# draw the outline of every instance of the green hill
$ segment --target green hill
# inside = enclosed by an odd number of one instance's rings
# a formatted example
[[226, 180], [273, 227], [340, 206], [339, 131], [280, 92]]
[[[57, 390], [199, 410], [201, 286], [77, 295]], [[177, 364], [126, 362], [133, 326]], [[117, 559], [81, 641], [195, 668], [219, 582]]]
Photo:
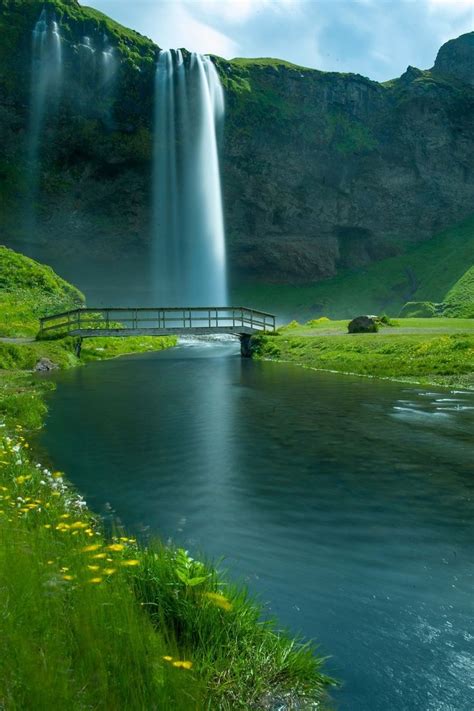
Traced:
[[303, 320], [324, 315], [334, 319], [348, 318], [361, 313], [386, 313], [393, 316], [398, 315], [406, 302], [433, 302], [446, 304], [446, 315], [464, 317], [474, 315], [474, 255], [474, 216], [460, 224], [442, 232], [427, 242], [414, 246], [405, 253], [376, 263], [355, 271], [346, 271], [335, 277], [315, 284], [299, 285], [285, 285], [250, 283], [234, 291], [233, 300], [244, 303], [251, 303], [263, 309], [273, 310], [283, 319], [297, 318]]
[[14, 337], [19, 336], [35, 336], [38, 330], [38, 319], [42, 316], [76, 307], [84, 304], [84, 296], [80, 291], [57, 275], [51, 268], [5, 247], [0, 245], [0, 336]]
[[464, 318], [474, 318], [474, 266], [471, 266], [449, 291], [444, 299], [445, 307], [444, 311], [446, 315]]

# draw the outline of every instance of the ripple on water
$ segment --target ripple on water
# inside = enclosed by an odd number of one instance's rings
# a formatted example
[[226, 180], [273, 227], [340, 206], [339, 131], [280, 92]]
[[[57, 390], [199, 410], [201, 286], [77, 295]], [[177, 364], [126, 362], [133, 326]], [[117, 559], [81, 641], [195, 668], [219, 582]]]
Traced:
[[474, 393], [422, 391], [393, 383], [317, 373], [279, 364], [240, 360], [238, 341], [190, 340], [167, 352], [100, 364], [54, 375], [59, 385], [52, 398], [44, 442], [59, 469], [64, 468], [97, 510], [108, 500], [131, 530], [146, 530], [198, 552], [224, 560], [222, 565], [267, 601], [266, 612], [277, 615], [282, 624], [317, 640], [323, 653], [331, 655], [330, 670], [345, 682], [335, 696], [339, 711], [474, 711], [472, 620], [474, 616], [472, 545], [474, 538], [474, 479], [471, 472]]

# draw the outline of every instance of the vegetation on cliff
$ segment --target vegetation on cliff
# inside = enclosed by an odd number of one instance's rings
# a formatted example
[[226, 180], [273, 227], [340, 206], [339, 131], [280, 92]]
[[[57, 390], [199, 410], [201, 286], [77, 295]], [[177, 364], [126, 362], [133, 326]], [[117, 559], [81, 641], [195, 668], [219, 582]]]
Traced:
[[[462, 223], [440, 233], [427, 242], [413, 246], [402, 255], [389, 258], [357, 270], [347, 270], [336, 277], [313, 284], [301, 285], [285, 285], [250, 283], [235, 290], [234, 300], [246, 303], [252, 303], [265, 310], [274, 310], [283, 317], [304, 319], [325, 315], [331, 318], [345, 318], [362, 313], [386, 313], [397, 317], [406, 302], [434, 302], [439, 305], [438, 314], [445, 306], [446, 316], [467, 317], [471, 315], [474, 302], [474, 284], [468, 268], [474, 263], [474, 216]], [[429, 308], [430, 313], [416, 313], [421, 316], [428, 316], [437, 314], [436, 308]]]
[[[211, 566], [194, 560], [183, 550], [154, 545], [145, 548], [120, 530], [110, 537], [62, 472], [53, 471], [35, 449], [35, 434], [43, 425], [46, 411], [44, 395], [53, 385], [30, 374], [38, 357], [47, 356], [63, 367], [79, 364], [72, 338], [49, 342], [0, 342], [0, 584], [2, 601], [0, 611], [0, 706], [10, 709], [39, 708], [93, 708], [228, 709], [266, 708], [278, 697], [321, 704], [332, 681], [322, 673], [322, 659], [310, 648], [278, 632], [275, 622], [263, 620], [261, 606], [250, 600], [242, 589], [226, 582]], [[47, 268], [8, 250], [1, 250], [0, 295], [16, 305], [25, 318], [25, 333], [31, 334], [39, 316], [57, 303], [82, 301], [82, 295]], [[134, 339], [91, 339], [92, 344], [103, 341], [98, 358], [117, 354], [118, 342], [129, 344]], [[174, 344], [173, 339], [140, 339], [160, 347]], [[11, 311], [15, 333], [20, 322]], [[93, 344], [86, 353], [86, 361], [93, 357]], [[8, 318], [4, 318], [3, 328], [8, 332]]]

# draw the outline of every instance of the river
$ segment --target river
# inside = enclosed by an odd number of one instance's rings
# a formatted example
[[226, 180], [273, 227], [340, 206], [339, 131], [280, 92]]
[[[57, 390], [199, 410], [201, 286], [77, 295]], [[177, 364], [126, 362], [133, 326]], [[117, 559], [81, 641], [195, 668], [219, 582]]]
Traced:
[[112, 509], [130, 532], [176, 542], [196, 554], [220, 559], [231, 576], [242, 580], [267, 603], [267, 609], [289, 628], [317, 641], [321, 652], [331, 656], [327, 668], [345, 683], [333, 696], [340, 711], [472, 711], [474, 707], [474, 486], [472, 448], [474, 425], [474, 393], [426, 390], [397, 383], [314, 372], [290, 365], [242, 360], [236, 341], [190, 341], [168, 351], [118, 359], [54, 374], [57, 390], [52, 396], [43, 442], [56, 466], [66, 472], [94, 510], [108, 515]]

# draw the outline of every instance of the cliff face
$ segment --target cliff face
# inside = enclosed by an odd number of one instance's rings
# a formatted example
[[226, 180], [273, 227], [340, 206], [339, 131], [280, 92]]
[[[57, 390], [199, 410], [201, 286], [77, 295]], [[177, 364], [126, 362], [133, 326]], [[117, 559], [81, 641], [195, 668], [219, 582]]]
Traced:
[[[229, 92], [225, 158], [228, 226], [232, 255], [240, 267], [265, 278], [310, 281], [334, 274], [339, 268], [354, 267], [398, 253], [406, 243], [428, 239], [434, 233], [474, 211], [474, 91], [456, 78], [443, 73], [409, 68], [400, 79], [381, 85], [356, 75], [324, 74], [281, 65], [245, 64], [221, 66], [228, 72], [230, 87], [238, 74], [241, 79], [240, 89]], [[474, 65], [473, 33], [471, 39], [471, 65]]]
[[[223, 174], [230, 269], [235, 278], [254, 277], [264, 281], [310, 282], [398, 253], [410, 243], [426, 240], [442, 229], [474, 212], [474, 88], [473, 84], [474, 40], [473, 32], [442, 46], [431, 72], [410, 67], [401, 78], [380, 85], [361, 76], [318, 72], [275, 60], [215, 60], [226, 91], [227, 114], [223, 142]], [[27, 172], [25, 161], [30, 116], [31, 34], [44, 2], [17, 0], [0, 0], [0, 131], [2, 150], [0, 161], [0, 227], [5, 243], [45, 257], [53, 253], [71, 261], [82, 257], [111, 260], [130, 255], [146, 257], [149, 245], [154, 69], [158, 49], [150, 41], [118, 25], [96, 11], [80, 7], [76, 0], [48, 2], [60, 20], [64, 59], [61, 101], [48, 115], [42, 135], [36, 224], [33, 236], [22, 219]], [[118, 64], [114, 78], [105, 88], [98, 78], [96, 65], [86, 60], [80, 46], [86, 34], [99, 46], [105, 34]]]

